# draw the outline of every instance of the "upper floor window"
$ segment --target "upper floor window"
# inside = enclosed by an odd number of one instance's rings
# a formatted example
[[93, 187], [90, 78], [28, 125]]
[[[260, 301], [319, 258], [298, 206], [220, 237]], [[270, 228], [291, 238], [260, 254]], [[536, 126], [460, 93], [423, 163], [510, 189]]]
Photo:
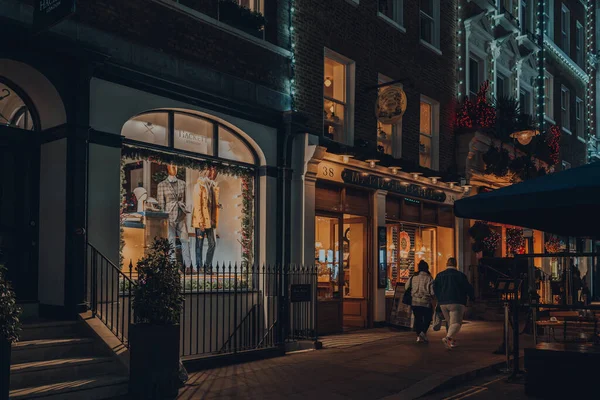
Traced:
[[379, 13], [400, 26], [403, 26], [403, 10], [404, 0], [379, 0], [378, 9]]
[[34, 122], [30, 108], [22, 97], [18, 95], [15, 88], [4, 83], [2, 78], [0, 76], [0, 125], [27, 130], [36, 130], [37, 126]]
[[544, 82], [544, 112], [546, 117], [552, 120], [554, 119], [553, 108], [553, 92], [554, 94], [553, 87], [554, 83], [553, 76], [549, 72], [545, 71]]
[[533, 17], [531, 0], [521, 0], [521, 12], [520, 21], [521, 29], [523, 33], [531, 32], [533, 24]]
[[568, 8], [563, 4], [561, 10], [561, 47], [566, 54], [570, 57], [570, 12]]
[[509, 14], [514, 16], [514, 14], [513, 1], [517, 1], [519, 0], [501, 0], [500, 3], [501, 12], [508, 12]]
[[582, 99], [578, 97], [576, 97], [576, 105], [575, 109], [576, 119], [576, 133], [578, 137], [583, 138], [584, 138], [584, 123], [583, 119], [584, 107], [584, 103]]
[[437, 49], [439, 49], [440, 23], [440, 0], [420, 0], [420, 40], [433, 46]]
[[[402, 154], [401, 148], [402, 144], [402, 119], [400, 121], [394, 124], [385, 124], [378, 121], [377, 124], [377, 145], [378, 151], [384, 154], [390, 155], [396, 158], [401, 158]], [[379, 75], [379, 85], [381, 85], [392, 81], [392, 79], [383, 75]], [[402, 87], [402, 84], [394, 84], [394, 86]]]
[[337, 142], [352, 144], [354, 139], [351, 137], [353, 106], [354, 74], [354, 63], [339, 54], [327, 50], [325, 51], [323, 85], [323, 98], [324, 136]]
[[231, 129], [217, 122], [190, 112], [163, 110], [158, 110], [141, 114], [128, 120], [123, 126], [121, 134], [127, 138], [135, 141], [182, 150], [187, 152], [205, 155], [250, 164], [256, 163], [256, 156], [248, 143]]
[[547, 0], [543, 3], [544, 5], [544, 24], [545, 34], [547, 34], [550, 39], [554, 41], [554, 0]]
[[506, 96], [510, 96], [509, 80], [510, 79], [497, 72], [496, 83], [496, 88], [495, 86], [496, 95], [497, 100]]
[[[264, 8], [263, 4], [264, 0], [219, 0], [217, 16], [218, 20], [245, 32], [255, 37], [264, 39], [266, 20], [264, 16]], [[179, 1], [192, 8], [204, 8], [208, 6], [205, 1], [189, 1], [185, 2]]]
[[438, 169], [438, 141], [439, 119], [439, 103], [424, 96], [421, 96], [420, 107], [420, 129], [419, 152], [419, 165], [426, 168], [434, 169]]
[[264, 3], [263, 5], [264, 0], [233, 0], [239, 5], [242, 7], [247, 8], [253, 11], [257, 12], [264, 13]]
[[528, 91], [524, 89], [520, 89], [519, 100], [519, 105], [522, 113], [530, 115], [532, 115], [532, 103], [531, 99], [532, 97], [531, 92]]
[[584, 32], [583, 27], [579, 21], [576, 21], [576, 26], [575, 49], [576, 62], [580, 67], [584, 67], [584, 48], [583, 50], [584, 44]]
[[468, 85], [469, 89], [469, 97], [475, 97], [480, 87], [484, 80], [484, 61], [472, 56], [469, 59]]
[[561, 124], [564, 130], [571, 132], [570, 117], [570, 93], [569, 89], [562, 85], [561, 90]]

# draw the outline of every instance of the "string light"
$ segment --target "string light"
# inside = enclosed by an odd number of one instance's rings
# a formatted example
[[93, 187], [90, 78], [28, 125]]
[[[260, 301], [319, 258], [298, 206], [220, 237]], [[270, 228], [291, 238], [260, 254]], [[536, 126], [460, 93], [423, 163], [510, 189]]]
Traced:
[[457, 47], [456, 51], [457, 57], [457, 83], [457, 98], [460, 100], [462, 97], [462, 89], [463, 81], [461, 80], [462, 74], [463, 69], [461, 60], [462, 58], [461, 54], [462, 48], [461, 50], [462, 44], [461, 45], [463, 29], [462, 8], [460, 1], [457, 1], [457, 7], [456, 11], [457, 19], [457, 24], [456, 39]]
[[294, 31], [294, 18], [296, 9], [295, 8], [295, 0], [290, 0], [289, 17], [289, 42], [291, 54], [290, 67], [290, 91], [291, 107], [292, 111], [297, 111], [296, 106], [296, 51], [296, 47]]

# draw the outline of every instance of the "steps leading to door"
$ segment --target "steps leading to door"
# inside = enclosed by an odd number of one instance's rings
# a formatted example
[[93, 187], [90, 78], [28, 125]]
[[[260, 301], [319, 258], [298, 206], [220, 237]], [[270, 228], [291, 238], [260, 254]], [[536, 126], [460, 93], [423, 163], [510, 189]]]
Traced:
[[11, 361], [11, 399], [33, 399], [56, 400], [84, 399], [101, 400], [123, 395], [127, 393], [128, 379], [127, 374], [122, 365], [93, 338], [89, 337], [81, 322], [50, 321], [23, 325], [22, 341], [13, 345]]

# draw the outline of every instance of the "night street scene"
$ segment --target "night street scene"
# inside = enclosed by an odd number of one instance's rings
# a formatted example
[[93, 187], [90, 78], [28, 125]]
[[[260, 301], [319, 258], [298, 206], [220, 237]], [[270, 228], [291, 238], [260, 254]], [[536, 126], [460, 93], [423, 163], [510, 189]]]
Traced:
[[202, 399], [311, 400], [477, 400], [596, 399], [600, 364], [600, 96], [600, 0], [0, 0], [0, 167], [4, 175], [0, 182], [0, 400], [198, 400]]

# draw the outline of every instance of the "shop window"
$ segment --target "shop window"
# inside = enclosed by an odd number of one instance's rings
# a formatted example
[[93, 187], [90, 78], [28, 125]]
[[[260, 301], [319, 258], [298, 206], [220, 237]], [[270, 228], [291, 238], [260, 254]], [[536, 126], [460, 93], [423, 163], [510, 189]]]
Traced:
[[31, 112], [31, 108], [27, 105], [22, 97], [17, 94], [16, 89], [3, 83], [2, 77], [0, 77], [0, 125], [8, 126], [14, 128], [29, 130], [34, 130], [38, 128], [35, 125]]
[[147, 113], [135, 117], [126, 122], [122, 130], [122, 135], [129, 139], [141, 142], [163, 146], [168, 146], [168, 114], [164, 112], [158, 112], [156, 113]]
[[230, 130], [220, 126], [218, 132], [218, 153], [220, 158], [251, 164], [254, 163], [254, 158], [250, 149], [247, 144], [243, 142], [240, 138], [234, 135]]
[[379, 0], [379, 13], [384, 16], [388, 19], [396, 24], [400, 27], [404, 26], [403, 25], [403, 6], [404, 0]]
[[366, 242], [367, 218], [359, 216], [344, 214], [343, 219], [342, 256], [343, 264], [343, 285], [344, 289], [343, 294], [345, 298], [363, 298], [365, 293], [366, 279], [365, 271], [367, 250]]
[[354, 64], [346, 58], [326, 49], [324, 64], [323, 93], [324, 98], [323, 102], [324, 136], [329, 139], [338, 142], [352, 144], [352, 138], [350, 135], [352, 122], [353, 104], [353, 96]]
[[421, 41], [430, 45], [439, 50], [439, 34], [440, 26], [439, 28], [440, 8], [440, 0], [420, 0], [420, 37]]
[[544, 80], [544, 112], [546, 117], [552, 120], [554, 119], [553, 109], [553, 99], [554, 87], [553, 89], [554, 81], [553, 76], [547, 71], [545, 71]]
[[315, 222], [315, 262], [318, 272], [318, 296], [319, 300], [333, 299], [341, 297], [340, 288], [340, 273], [339, 218], [333, 217], [317, 216]]
[[564, 131], [571, 133], [570, 118], [570, 93], [569, 89], [562, 85], [561, 90], [561, 124]]
[[421, 95], [420, 112], [420, 131], [419, 154], [419, 164], [423, 167], [433, 169], [437, 169], [437, 144], [438, 122], [439, 104], [436, 102]]
[[210, 155], [214, 155], [213, 141], [214, 131], [214, 123], [191, 115], [177, 113], [174, 117], [174, 148], [196, 153]]
[[[255, 157], [243, 140], [228, 129], [220, 126], [218, 122], [184, 113], [168, 111], [140, 115], [127, 122], [123, 128], [123, 134], [127, 137], [122, 152], [122, 170], [121, 259], [126, 268], [131, 262], [133, 267], [132, 274], [136, 275], [135, 265], [147, 252], [155, 236], [169, 239], [175, 251], [174, 256], [181, 268], [208, 273], [218, 265], [228, 264], [237, 265], [237, 272], [248, 271], [254, 260], [255, 214], [254, 210], [255, 174], [254, 163]], [[162, 123], [165, 150], [159, 152], [154, 147], [144, 147], [138, 127], [150, 121], [154, 124]], [[224, 153], [225, 163], [213, 155], [214, 134], [220, 127], [225, 134], [221, 137], [225, 146], [231, 144], [237, 151], [216, 151]], [[236, 155], [244, 164], [231, 161]], [[173, 138], [171, 146], [167, 146], [169, 136]], [[177, 154], [183, 149], [185, 155]], [[210, 154], [210, 160], [203, 157]], [[196, 158], [189, 153], [197, 153]], [[173, 120], [172, 126], [166, 123]]]

